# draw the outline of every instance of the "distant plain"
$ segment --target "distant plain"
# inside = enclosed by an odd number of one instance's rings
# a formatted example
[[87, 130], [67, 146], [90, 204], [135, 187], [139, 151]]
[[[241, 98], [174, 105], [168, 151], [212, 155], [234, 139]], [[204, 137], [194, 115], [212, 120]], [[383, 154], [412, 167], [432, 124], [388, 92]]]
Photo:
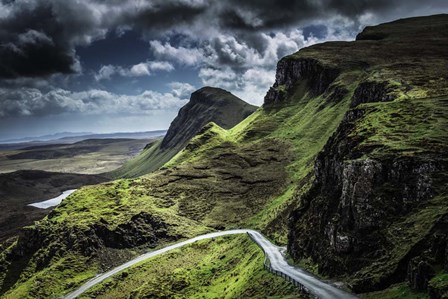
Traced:
[[123, 139], [90, 139], [81, 141], [71, 144], [52, 144], [32, 146], [22, 145], [26, 147], [17, 149], [16, 146], [4, 145], [0, 146], [0, 173], [7, 173], [19, 170], [36, 170], [71, 173], [88, 174], [97, 174], [110, 171], [116, 169], [126, 161], [140, 152], [151, 139]]

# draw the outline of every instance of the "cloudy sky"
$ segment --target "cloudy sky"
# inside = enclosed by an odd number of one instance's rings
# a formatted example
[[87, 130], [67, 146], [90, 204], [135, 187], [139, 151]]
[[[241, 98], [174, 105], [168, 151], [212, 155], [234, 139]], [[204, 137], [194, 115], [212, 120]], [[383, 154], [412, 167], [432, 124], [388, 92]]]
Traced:
[[36, 136], [65, 131], [106, 132], [143, 131], [167, 128], [181, 106], [185, 104], [191, 92], [205, 85], [224, 88], [253, 104], [262, 105], [264, 95], [274, 80], [276, 62], [282, 57], [314, 43], [331, 40], [352, 40], [359, 31], [366, 26], [405, 17], [448, 12], [448, 0], [188, 0], [0, 0], [0, 140], [29, 136]]

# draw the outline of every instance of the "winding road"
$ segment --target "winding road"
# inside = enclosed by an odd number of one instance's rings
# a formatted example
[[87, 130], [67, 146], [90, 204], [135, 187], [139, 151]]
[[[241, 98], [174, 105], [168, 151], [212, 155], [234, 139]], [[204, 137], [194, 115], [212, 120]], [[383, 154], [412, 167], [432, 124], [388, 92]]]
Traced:
[[263, 249], [272, 269], [287, 275], [302, 285], [312, 294], [319, 298], [327, 299], [334, 298], [357, 298], [357, 297], [319, 279], [309, 273], [288, 264], [285, 258], [281, 252], [282, 248], [273, 244], [260, 233], [254, 230], [246, 229], [236, 229], [234, 230], [222, 231], [201, 235], [188, 240], [164, 247], [141, 255], [136, 258], [90, 280], [73, 292], [63, 297], [66, 299], [74, 299], [92, 287], [98, 284], [108, 278], [138, 263], [147, 259], [201, 240], [219, 237], [228, 235], [243, 234], [248, 234], [254, 242]]

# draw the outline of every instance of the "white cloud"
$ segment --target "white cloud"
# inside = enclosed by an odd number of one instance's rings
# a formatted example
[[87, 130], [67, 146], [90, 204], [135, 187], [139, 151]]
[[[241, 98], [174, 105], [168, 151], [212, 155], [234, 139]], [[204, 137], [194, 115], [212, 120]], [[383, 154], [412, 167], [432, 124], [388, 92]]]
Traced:
[[136, 95], [128, 95], [116, 94], [108, 91], [95, 89], [78, 92], [74, 92], [59, 88], [45, 93], [35, 88], [23, 88], [14, 90], [1, 88], [0, 90], [0, 117], [41, 115], [49, 115], [65, 113], [78, 113], [90, 115], [114, 114], [131, 115], [139, 115], [151, 113], [157, 110], [176, 110], [185, 104], [194, 87], [186, 83], [175, 82], [168, 85], [174, 90], [164, 93], [148, 90]]
[[167, 85], [171, 88], [171, 93], [175, 96], [181, 98], [188, 98], [192, 92], [196, 90], [196, 88], [190, 84], [188, 83], [176, 82], [172, 82]]
[[147, 64], [149, 69], [153, 71], [159, 71], [157, 70], [164, 71], [172, 71], [174, 70], [174, 66], [170, 63], [165, 61], [152, 61], [145, 63]]
[[116, 68], [118, 67], [111, 65], [103, 65], [99, 70], [94, 76], [96, 81], [98, 81], [106, 79], [110, 79], [112, 75], [113, 75], [117, 72]]
[[198, 48], [186, 48], [181, 46], [177, 47], [173, 47], [171, 44], [167, 43], [162, 44], [159, 40], [154, 40], [150, 41], [150, 45], [151, 49], [156, 57], [160, 59], [164, 59], [173, 61], [178, 63], [182, 65], [194, 66], [199, 64], [204, 61], [204, 56], [202, 50]]
[[130, 68], [128, 73], [130, 77], [148, 76], [150, 75], [150, 72], [149, 67], [147, 63], [141, 63], [134, 65]]
[[165, 71], [169, 72], [174, 70], [174, 66], [170, 63], [165, 61], [147, 61], [132, 66], [128, 68], [124, 68], [120, 66], [108, 65], [102, 66], [94, 76], [96, 81], [104, 80], [108, 80], [114, 75], [118, 75], [126, 77], [133, 77], [150, 76], [153, 72], [158, 71]]

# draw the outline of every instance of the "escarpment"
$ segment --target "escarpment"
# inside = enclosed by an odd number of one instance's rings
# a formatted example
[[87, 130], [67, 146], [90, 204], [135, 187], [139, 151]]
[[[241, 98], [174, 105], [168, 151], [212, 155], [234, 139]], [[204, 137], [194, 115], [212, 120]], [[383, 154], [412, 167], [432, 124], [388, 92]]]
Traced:
[[311, 58], [291, 59], [287, 57], [278, 62], [276, 76], [276, 80], [273, 86], [269, 90], [265, 97], [264, 105], [267, 106], [275, 104], [282, 104], [293, 91], [296, 83], [303, 80], [305, 81], [306, 88], [311, 92], [313, 96], [317, 96], [323, 93], [339, 74], [340, 70], [332, 67], [326, 66], [319, 61]]
[[[222, 90], [206, 88], [194, 93], [189, 104], [182, 109], [164, 140], [153, 144], [119, 176], [134, 177], [158, 169], [150, 175], [116, 181], [82, 189], [71, 195], [46, 218], [23, 231], [21, 236], [3, 245], [0, 257], [0, 294], [15, 295], [25, 289], [37, 297], [66, 294], [112, 264], [110, 260], [124, 260], [145, 249], [216, 230], [244, 227], [257, 229], [279, 244], [287, 245], [287, 251], [294, 261], [333, 280], [337, 280], [356, 293], [385, 291], [396, 284], [408, 291], [417, 290], [435, 298], [446, 298], [448, 294], [447, 272], [448, 268], [448, 196], [446, 183], [448, 178], [448, 69], [439, 66], [448, 64], [447, 40], [448, 15], [403, 20], [368, 28], [354, 41], [317, 44], [283, 58], [278, 64], [276, 82], [266, 95], [264, 105], [249, 117], [244, 118], [256, 108], [246, 106]], [[63, 285], [55, 287], [50, 278], [58, 274]], [[73, 266], [73, 260], [83, 261], [80, 270]], [[170, 274], [184, 279], [186, 272]]]
[[[447, 144], [448, 97], [446, 91], [448, 70], [438, 68], [436, 63], [448, 64], [448, 56], [442, 53], [442, 40], [448, 44], [448, 38], [441, 28], [448, 25], [448, 16], [435, 16], [432, 25], [428, 26], [431, 17], [404, 20], [367, 28], [365, 33], [361, 33], [356, 41], [342, 45], [340, 52], [334, 52], [338, 45], [324, 44], [297, 54], [296, 57], [311, 55], [323, 59], [328, 63], [341, 66], [341, 76], [348, 72], [360, 72], [358, 66], [350, 70], [349, 65], [366, 65], [361, 69], [363, 73], [352, 89], [350, 108], [336, 131], [329, 139], [315, 161], [313, 186], [300, 199], [300, 206], [290, 214], [288, 251], [295, 260], [310, 259], [317, 264], [321, 273], [331, 277], [345, 277], [349, 286], [357, 293], [382, 290], [396, 283], [405, 282], [411, 289], [429, 292], [432, 298], [441, 298], [447, 294], [448, 287], [436, 280], [446, 272], [448, 229], [448, 201], [446, 184], [448, 167]], [[342, 62], [339, 53], [354, 53]], [[411, 71], [412, 67], [423, 71], [419, 72]], [[412, 29], [419, 33], [412, 36]], [[332, 58], [328, 53], [336, 53]], [[435, 86], [433, 79], [438, 78]]]

